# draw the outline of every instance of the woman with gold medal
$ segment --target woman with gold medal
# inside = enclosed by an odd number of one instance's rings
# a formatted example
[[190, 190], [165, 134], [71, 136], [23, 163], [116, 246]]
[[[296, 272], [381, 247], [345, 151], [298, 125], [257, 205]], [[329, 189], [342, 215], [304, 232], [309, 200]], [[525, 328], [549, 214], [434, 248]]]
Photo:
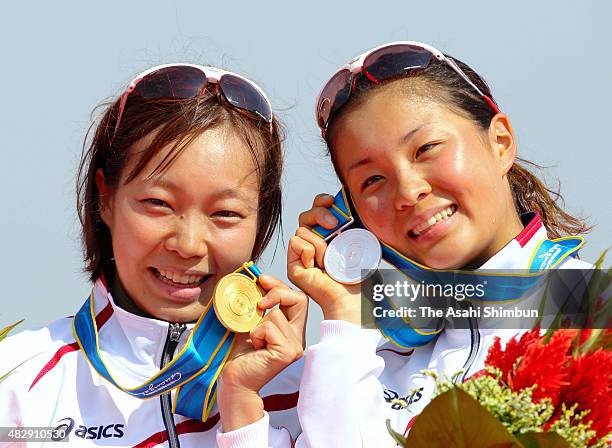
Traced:
[[[79, 167], [78, 203], [87, 272], [94, 288], [74, 317], [63, 318], [42, 329], [20, 333], [0, 343], [1, 372], [23, 362], [0, 385], [0, 427], [48, 427], [58, 429], [50, 442], [67, 437], [71, 446], [91, 445], [197, 447], [289, 446], [299, 432], [296, 410], [301, 363], [293, 363], [302, 356], [307, 303], [305, 295], [262, 273], [254, 263], [273, 236], [281, 216], [281, 130], [262, 88], [244, 77], [212, 67], [187, 64], [170, 64], [151, 68], [135, 78], [121, 96], [108, 105], [93, 130]], [[264, 315], [264, 309], [280, 306]]]

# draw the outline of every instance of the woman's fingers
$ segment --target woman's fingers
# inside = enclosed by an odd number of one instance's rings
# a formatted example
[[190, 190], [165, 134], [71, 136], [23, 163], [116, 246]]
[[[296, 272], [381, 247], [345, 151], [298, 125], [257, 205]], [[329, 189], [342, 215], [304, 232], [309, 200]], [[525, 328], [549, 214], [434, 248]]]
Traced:
[[294, 236], [289, 240], [288, 255], [288, 268], [295, 267], [303, 269], [315, 268], [315, 257], [316, 253], [314, 245], [299, 236]]
[[278, 305], [285, 314], [290, 322], [300, 310], [307, 308], [308, 298], [303, 292], [292, 289], [283, 283], [279, 281], [279, 284], [269, 289], [266, 294], [258, 303], [258, 307], [261, 309], [270, 309]]
[[266, 291], [265, 295], [258, 303], [259, 308], [264, 309], [269, 309], [277, 305], [285, 309], [297, 306], [305, 306], [307, 303], [307, 297], [301, 292], [292, 289], [275, 277], [267, 274], [260, 276], [259, 282]]
[[303, 352], [303, 348], [301, 342], [296, 336], [291, 326], [284, 315], [280, 310], [276, 309], [268, 313], [255, 329], [250, 332], [250, 336], [253, 347], [257, 350], [266, 349], [271, 355], [275, 356], [283, 363], [287, 365], [302, 356]]
[[338, 223], [336, 218], [329, 209], [334, 201], [334, 197], [327, 194], [320, 194], [315, 197], [312, 208], [300, 214], [298, 220], [300, 227], [312, 227], [319, 225], [327, 229], [333, 229]]
[[275, 376], [282, 370], [302, 356], [304, 350], [300, 338], [296, 335], [284, 314], [278, 309], [274, 309], [266, 315], [250, 333], [236, 334], [231, 355], [222, 372], [222, 381], [226, 386], [241, 389], [245, 389], [256, 393]]
[[308, 298], [303, 292], [294, 290], [290, 288], [277, 278], [267, 274], [260, 276], [260, 282], [267, 291], [266, 295], [258, 302], [258, 307], [262, 309], [269, 309], [279, 305], [281, 311], [285, 316], [295, 335], [304, 343], [306, 318], [307, 318]]
[[[316, 289], [315, 283], [322, 282], [323, 272], [317, 265], [315, 258], [319, 258], [322, 265], [322, 256], [317, 256], [316, 244], [320, 244], [320, 247], [325, 248], [326, 244], [323, 240], [317, 237], [315, 243], [305, 240], [299, 229], [298, 230], [301, 236], [294, 236], [290, 239], [287, 256], [287, 274], [290, 281], [307, 294], [311, 296]], [[319, 249], [322, 254], [325, 249]], [[304, 228], [305, 232], [310, 232], [310, 231]]]
[[274, 288], [284, 288], [289, 289], [291, 288], [281, 280], [274, 276], [269, 274], [263, 274], [258, 278], [258, 282], [265, 291], [269, 291]]
[[273, 323], [280, 331], [285, 339], [293, 341], [297, 341], [296, 335], [286, 316], [282, 312], [280, 309], [274, 309], [267, 314], [263, 319]]
[[332, 205], [334, 201], [334, 196], [326, 193], [320, 193], [315, 196], [312, 206], [315, 207], [328, 207]]
[[320, 268], [324, 269], [324, 255], [327, 248], [327, 244], [324, 240], [314, 233], [309, 229], [301, 227], [296, 230], [296, 235], [311, 245], [314, 249], [314, 257], [317, 264]]

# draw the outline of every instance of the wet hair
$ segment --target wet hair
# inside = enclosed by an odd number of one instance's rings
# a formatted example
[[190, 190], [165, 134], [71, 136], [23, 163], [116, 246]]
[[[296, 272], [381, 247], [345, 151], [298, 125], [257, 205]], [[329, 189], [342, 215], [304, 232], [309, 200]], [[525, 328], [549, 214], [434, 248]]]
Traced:
[[[483, 131], [487, 131], [495, 113], [488, 103], [462, 78], [445, 63], [433, 59], [432, 63], [426, 68], [407, 72], [397, 79], [391, 79], [378, 84], [373, 84], [362, 74], [357, 75], [354, 92], [344, 106], [333, 112], [328, 124], [326, 144], [336, 172], [340, 176], [332, 144], [334, 140], [334, 126], [340, 118], [363, 104], [372, 93], [388, 88], [392, 83], [402, 94], [426, 96], [475, 123]], [[575, 235], [588, 232], [591, 228], [581, 219], [573, 216], [563, 210], [559, 204], [564, 202], [559, 190], [549, 189], [528, 167], [542, 169], [540, 165], [517, 157], [507, 175], [515, 206], [519, 214], [537, 210], [551, 238], [556, 238], [566, 235]], [[495, 101], [487, 84], [480, 76], [465, 63], [453, 58], [468, 77], [484, 94]]]
[[[133, 156], [138, 158], [131, 172], [126, 173], [124, 183], [128, 183], [140, 174], [150, 160], [166, 146], [171, 145], [168, 153], [150, 175], [155, 176], [167, 170], [189, 144], [205, 131], [217, 127], [224, 127], [239, 137], [248, 147], [254, 162], [259, 184], [259, 197], [257, 221], [257, 232], [251, 258], [257, 260], [281, 223], [282, 202], [281, 185], [283, 157], [281, 145], [284, 132], [275, 116], [271, 125], [253, 113], [233, 107], [213, 94], [205, 93], [194, 99], [146, 99], [139, 95], [133, 94], [128, 98], [117, 134], [111, 143], [119, 106], [119, 100], [97, 106], [106, 108], [97, 122], [92, 123], [85, 139], [77, 176], [77, 211], [81, 225], [85, 270], [93, 281], [99, 278], [105, 268], [113, 264], [113, 254], [110, 230], [102, 220], [100, 213], [100, 196], [95, 179], [97, 170], [101, 167], [107, 184], [111, 189], [117, 187], [129, 158]], [[147, 148], [137, 154], [131, 154], [130, 150], [135, 143], [154, 132], [154, 138]]]

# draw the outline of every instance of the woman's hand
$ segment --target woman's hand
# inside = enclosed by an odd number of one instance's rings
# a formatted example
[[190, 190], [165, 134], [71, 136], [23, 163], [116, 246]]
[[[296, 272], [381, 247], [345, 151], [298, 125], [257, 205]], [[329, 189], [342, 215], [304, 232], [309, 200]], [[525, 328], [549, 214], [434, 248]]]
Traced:
[[291, 289], [273, 276], [265, 274], [259, 277], [259, 283], [267, 293], [257, 306], [263, 309], [269, 309], [278, 304], [280, 307], [269, 312], [251, 333], [236, 334], [233, 349], [219, 378], [217, 400], [224, 433], [258, 421], [263, 415], [263, 402], [259, 394], [260, 389], [286, 367], [302, 356], [305, 342], [305, 325], [307, 314], [307, 297], [302, 293]]
[[299, 227], [312, 227], [319, 225], [327, 229], [333, 229], [338, 223], [337, 219], [329, 209], [334, 202], [334, 196], [323, 193], [318, 195], [314, 198], [312, 208], [301, 213], [298, 219]]
[[314, 199], [312, 208], [302, 213], [299, 218], [299, 227], [289, 244], [287, 266], [288, 278], [321, 306], [325, 319], [332, 320], [345, 320], [357, 324], [361, 323], [361, 290], [360, 285], [344, 285], [335, 281], [324, 272], [324, 254], [328, 244], [309, 229], [318, 224], [328, 229], [334, 228], [337, 224], [337, 220], [327, 208], [333, 204], [333, 196], [321, 194]]

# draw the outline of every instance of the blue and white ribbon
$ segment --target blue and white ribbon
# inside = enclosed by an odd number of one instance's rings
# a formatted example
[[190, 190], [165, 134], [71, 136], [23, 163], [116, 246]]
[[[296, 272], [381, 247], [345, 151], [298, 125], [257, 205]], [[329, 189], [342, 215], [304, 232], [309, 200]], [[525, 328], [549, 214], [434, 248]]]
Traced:
[[[577, 251], [585, 242], [581, 237], [566, 237], [554, 240], [545, 240], [536, 247], [530, 261], [527, 274], [504, 274], [482, 271], [440, 270], [430, 268], [408, 258], [389, 245], [381, 242], [382, 258], [388, 263], [415, 282], [426, 284], [441, 284], [486, 285], [486, 298], [470, 298], [475, 302], [487, 302], [502, 303], [518, 300], [528, 291], [538, 284], [547, 270], [555, 268], [570, 255], [575, 255]], [[433, 329], [424, 329], [413, 327], [408, 317], [403, 319], [404, 324], [397, 326], [397, 319], [376, 318], [376, 324], [383, 335], [400, 347], [407, 348], [424, 345], [436, 337], [443, 329], [443, 320]], [[348, 227], [366, 228], [358, 217], [348, 193], [342, 188], [336, 195], [330, 210], [338, 220], [338, 225], [333, 229], [326, 229], [321, 226], [314, 227], [312, 231], [326, 240]], [[391, 300], [385, 296], [378, 305], [383, 309], [390, 310], [396, 308]]]
[[[145, 399], [155, 397], [177, 388], [173, 405], [173, 412], [189, 417], [204, 421], [208, 418], [216, 397], [217, 379], [227, 360], [233, 345], [234, 334], [225, 328], [217, 318], [211, 300], [198, 320], [186, 344], [177, 356], [155, 375], [141, 385], [131, 388], [124, 387], [113, 377], [101, 357], [98, 334], [94, 310], [94, 296], [93, 291], [73, 319], [73, 331], [77, 342], [92, 367], [103, 377], [120, 390], [136, 398]], [[262, 272], [251, 262], [245, 264], [237, 272], [247, 276], [257, 278]]]

